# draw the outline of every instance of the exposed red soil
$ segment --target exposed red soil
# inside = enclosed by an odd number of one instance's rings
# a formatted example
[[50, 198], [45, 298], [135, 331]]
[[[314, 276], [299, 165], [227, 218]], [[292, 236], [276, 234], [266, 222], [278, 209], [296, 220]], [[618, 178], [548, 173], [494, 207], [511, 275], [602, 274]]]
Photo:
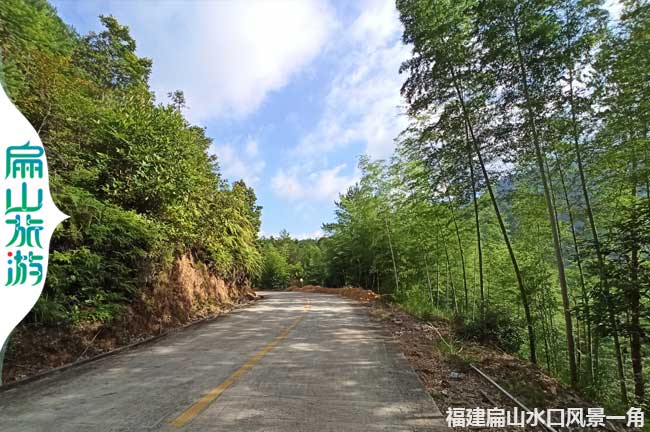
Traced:
[[211, 273], [208, 269], [188, 255], [177, 259], [170, 271], [159, 275], [155, 283], [130, 305], [124, 315], [110, 323], [90, 322], [52, 326], [25, 324], [18, 327], [11, 336], [3, 371], [3, 382], [7, 383], [25, 378], [65, 365], [111, 351], [115, 349], [159, 335], [187, 324], [226, 313], [239, 305], [247, 303], [258, 298], [250, 285], [237, 285], [229, 283]]

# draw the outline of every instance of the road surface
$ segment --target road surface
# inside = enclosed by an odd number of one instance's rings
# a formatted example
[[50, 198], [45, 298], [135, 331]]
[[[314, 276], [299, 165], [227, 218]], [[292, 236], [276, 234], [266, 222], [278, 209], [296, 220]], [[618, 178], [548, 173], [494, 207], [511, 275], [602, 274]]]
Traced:
[[0, 430], [9, 432], [198, 431], [293, 432], [337, 431], [443, 431], [444, 419], [416, 375], [398, 351], [396, 344], [382, 333], [380, 326], [368, 316], [366, 308], [348, 300], [329, 295], [277, 292], [265, 293], [266, 299], [211, 322], [192, 327], [152, 343], [0, 393]]

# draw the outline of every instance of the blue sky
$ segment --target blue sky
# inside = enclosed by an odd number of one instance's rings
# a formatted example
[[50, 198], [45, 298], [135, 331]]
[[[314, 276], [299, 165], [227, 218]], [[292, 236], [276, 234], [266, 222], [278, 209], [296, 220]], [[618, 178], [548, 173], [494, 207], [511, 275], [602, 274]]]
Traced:
[[211, 151], [218, 156], [222, 173], [231, 180], [242, 178], [255, 188], [260, 203], [263, 207], [262, 235], [274, 235], [284, 228], [297, 238], [318, 236], [323, 222], [331, 221], [336, 197], [358, 179], [357, 160], [363, 153], [375, 158], [389, 157], [394, 147], [393, 140], [406, 123], [399, 91], [403, 79], [398, 72], [399, 64], [409, 56], [409, 49], [400, 42], [401, 28], [393, 0], [333, 1], [319, 0], [255, 1], [64, 1], [53, 1], [61, 17], [81, 33], [99, 29], [98, 14], [111, 14], [130, 27], [140, 55], [154, 60], [151, 85], [161, 101], [170, 90], [184, 90], [189, 108], [185, 113], [192, 122], [206, 127], [208, 135], [215, 141]]

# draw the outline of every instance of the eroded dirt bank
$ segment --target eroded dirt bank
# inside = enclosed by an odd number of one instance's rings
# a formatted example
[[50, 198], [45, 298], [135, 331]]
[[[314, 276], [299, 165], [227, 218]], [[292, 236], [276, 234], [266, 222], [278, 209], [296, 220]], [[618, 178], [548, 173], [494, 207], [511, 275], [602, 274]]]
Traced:
[[190, 255], [185, 255], [175, 261], [170, 271], [160, 275], [143, 293], [130, 304], [120, 318], [109, 323], [89, 322], [73, 325], [65, 324], [54, 326], [23, 324], [14, 331], [6, 356], [3, 372], [3, 384], [18, 380], [58, 367], [101, 354], [152, 337], [197, 321], [223, 314], [238, 306], [256, 300], [255, 292], [249, 284], [237, 284], [229, 283], [211, 273], [206, 266], [196, 262]]

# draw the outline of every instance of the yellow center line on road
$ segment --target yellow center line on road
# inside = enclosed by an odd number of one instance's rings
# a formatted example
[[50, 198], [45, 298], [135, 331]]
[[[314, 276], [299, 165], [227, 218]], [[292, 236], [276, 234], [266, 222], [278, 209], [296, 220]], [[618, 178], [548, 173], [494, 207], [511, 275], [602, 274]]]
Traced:
[[210, 404], [222, 394], [240, 378], [253, 368], [261, 359], [278, 345], [282, 340], [286, 338], [289, 334], [301, 321], [311, 306], [311, 299], [304, 306], [304, 312], [298, 317], [267, 345], [255, 354], [242, 366], [231, 375], [222, 383], [210, 391], [197, 402], [171, 422], [170, 421], [169, 426], [180, 428], [185, 426], [209, 407]]

